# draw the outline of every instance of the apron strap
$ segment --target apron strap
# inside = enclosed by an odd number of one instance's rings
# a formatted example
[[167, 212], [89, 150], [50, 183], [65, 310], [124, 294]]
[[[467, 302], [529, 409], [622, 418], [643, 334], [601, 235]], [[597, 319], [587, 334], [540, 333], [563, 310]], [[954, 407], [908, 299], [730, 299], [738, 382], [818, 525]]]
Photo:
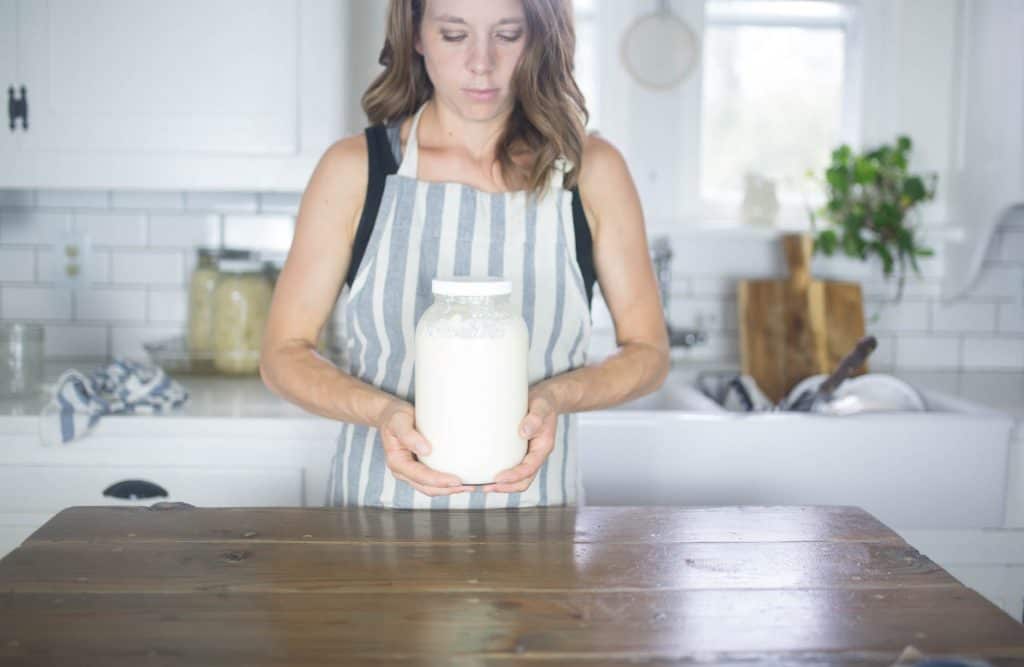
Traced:
[[398, 174], [409, 177], [413, 179], [417, 178], [418, 154], [417, 130], [420, 117], [426, 105], [425, 101], [414, 114], [408, 137], [404, 154], [398, 170]]

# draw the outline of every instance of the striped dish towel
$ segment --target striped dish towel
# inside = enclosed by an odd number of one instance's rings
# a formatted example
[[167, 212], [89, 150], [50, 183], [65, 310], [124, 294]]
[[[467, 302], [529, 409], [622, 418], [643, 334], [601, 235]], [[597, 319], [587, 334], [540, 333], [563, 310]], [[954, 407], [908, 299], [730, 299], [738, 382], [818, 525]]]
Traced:
[[40, 436], [44, 445], [63, 444], [89, 433], [102, 416], [108, 414], [157, 414], [182, 406], [188, 399], [188, 391], [157, 365], [116, 357], [113, 362], [86, 375], [73, 368], [64, 371], [55, 383], [52, 398], [40, 413]]

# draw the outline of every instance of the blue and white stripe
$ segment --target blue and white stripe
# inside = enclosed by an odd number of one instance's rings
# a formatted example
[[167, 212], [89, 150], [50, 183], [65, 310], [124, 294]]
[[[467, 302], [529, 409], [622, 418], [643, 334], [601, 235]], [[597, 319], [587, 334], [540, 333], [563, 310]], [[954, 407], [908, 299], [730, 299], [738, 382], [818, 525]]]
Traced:
[[[591, 329], [590, 309], [576, 256], [570, 193], [562, 188], [563, 160], [552, 176], [551, 186], [541, 199], [525, 192], [488, 193], [460, 183], [423, 181], [416, 178], [418, 155], [416, 132], [422, 107], [414, 116], [404, 157], [397, 174], [387, 175], [381, 204], [361, 265], [342, 303], [348, 349], [346, 372], [387, 392], [414, 403], [414, 337], [416, 323], [433, 301], [431, 282], [435, 276], [501, 276], [513, 283], [512, 303], [520, 307], [529, 332], [529, 384], [584, 366]], [[429, 497], [393, 475], [386, 465], [377, 429], [357, 424], [342, 423], [325, 502], [327, 506], [352, 505], [434, 509], [519, 507], [580, 504], [575, 413], [558, 416], [555, 448], [525, 493], [471, 493]]]

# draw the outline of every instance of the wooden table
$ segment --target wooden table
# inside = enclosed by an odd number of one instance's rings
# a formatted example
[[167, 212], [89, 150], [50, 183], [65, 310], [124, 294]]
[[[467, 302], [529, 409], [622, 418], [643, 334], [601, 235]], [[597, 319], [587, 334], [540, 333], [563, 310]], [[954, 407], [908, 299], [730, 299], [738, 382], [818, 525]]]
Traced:
[[57, 514], [0, 562], [0, 664], [136, 665], [141, 664], [310, 665], [421, 662], [436, 664], [665, 664], [774, 662], [807, 665], [891, 665], [909, 644], [928, 655], [986, 656], [993, 664], [1024, 664], [1024, 627], [942, 569], [869, 514], [856, 507], [599, 507], [469, 511], [391, 510], [372, 508], [197, 508], [181, 503], [158, 503], [151, 507], [71, 507]]

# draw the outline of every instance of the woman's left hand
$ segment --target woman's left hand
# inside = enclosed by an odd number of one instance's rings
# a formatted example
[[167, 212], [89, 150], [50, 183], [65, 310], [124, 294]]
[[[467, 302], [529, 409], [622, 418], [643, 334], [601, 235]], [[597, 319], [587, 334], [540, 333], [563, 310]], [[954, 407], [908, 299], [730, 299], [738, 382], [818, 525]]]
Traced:
[[543, 463], [554, 449], [558, 414], [556, 410], [557, 402], [549, 387], [536, 387], [530, 389], [528, 397], [528, 411], [520, 426], [520, 434], [528, 439], [528, 450], [522, 462], [514, 467], [501, 471], [495, 478], [496, 483], [480, 487], [486, 492], [501, 492], [505, 493], [522, 492], [529, 488]]

